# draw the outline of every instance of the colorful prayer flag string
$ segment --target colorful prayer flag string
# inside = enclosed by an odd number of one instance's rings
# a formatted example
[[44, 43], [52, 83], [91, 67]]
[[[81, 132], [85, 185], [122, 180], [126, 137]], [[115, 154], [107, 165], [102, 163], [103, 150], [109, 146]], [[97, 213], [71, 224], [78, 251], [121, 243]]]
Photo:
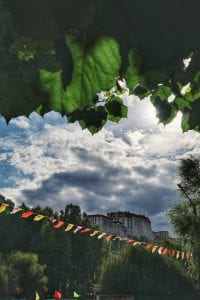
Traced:
[[[64, 222], [64, 221], [56, 219], [52, 217], [47, 217], [43, 215], [34, 212], [30, 210], [24, 210], [21, 208], [13, 208], [10, 212], [11, 215], [15, 214], [19, 212], [21, 217], [25, 219], [31, 218], [34, 221], [40, 221], [44, 219], [48, 219], [52, 224], [53, 228], [58, 229], [64, 226], [66, 226], [64, 230], [66, 232], [68, 232], [75, 228], [73, 231], [74, 234], [78, 233], [85, 234], [89, 233], [90, 238], [95, 236], [99, 239], [105, 238], [108, 242], [118, 240], [124, 242], [133, 246], [143, 246], [145, 250], [150, 251], [153, 253], [157, 253], [163, 256], [168, 255], [177, 259], [184, 260], [188, 262], [191, 258], [192, 254], [188, 252], [178, 251], [174, 249], [170, 249], [160, 246], [155, 245], [152, 243], [148, 243], [122, 237], [113, 235], [114, 234], [103, 232], [98, 231], [100, 230], [95, 230], [91, 228], [85, 228], [82, 226]], [[0, 213], [5, 212], [10, 205], [6, 203], [2, 203], [0, 206]]]

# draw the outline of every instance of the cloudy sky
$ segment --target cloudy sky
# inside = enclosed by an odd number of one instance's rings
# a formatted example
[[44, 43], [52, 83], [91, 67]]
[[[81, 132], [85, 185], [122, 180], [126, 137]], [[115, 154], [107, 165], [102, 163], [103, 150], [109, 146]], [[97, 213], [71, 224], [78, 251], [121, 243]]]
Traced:
[[177, 166], [179, 159], [189, 155], [199, 153], [200, 145], [199, 135], [193, 131], [182, 134], [180, 127], [180, 115], [178, 115], [174, 122], [166, 127], [158, 124], [154, 109], [148, 99], [141, 101], [131, 96], [126, 99], [129, 109], [128, 119], [124, 119], [118, 124], [110, 123], [100, 132], [93, 136], [86, 130], [82, 131], [78, 124], [67, 124], [66, 119], [53, 112], [46, 115], [43, 119], [34, 112], [29, 119], [22, 117], [12, 120], [7, 127], [4, 118], [0, 118], [0, 193], [14, 201], [19, 205], [23, 202], [30, 205], [50, 206], [58, 210], [64, 208], [67, 203], [79, 204], [83, 210], [89, 213], [104, 213], [117, 210], [124, 210], [147, 215], [151, 219], [153, 230], [162, 230], [169, 229], [169, 224], [166, 215], [166, 211], [179, 197], [176, 190], [176, 185], [178, 181], [177, 172]]

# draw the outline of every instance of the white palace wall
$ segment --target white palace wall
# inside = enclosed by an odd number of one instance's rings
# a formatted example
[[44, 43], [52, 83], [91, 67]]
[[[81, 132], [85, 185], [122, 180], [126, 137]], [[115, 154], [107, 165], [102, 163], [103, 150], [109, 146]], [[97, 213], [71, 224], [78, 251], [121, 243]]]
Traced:
[[148, 239], [149, 240], [153, 240], [154, 238], [154, 234], [151, 227], [151, 221], [145, 216], [141, 215], [137, 215], [133, 213], [127, 212], [112, 212], [105, 215], [88, 215], [89, 219], [93, 226], [94, 225], [98, 225], [99, 229], [104, 232], [113, 233], [111, 234], [122, 236], [120, 237], [140, 238], [144, 237]]

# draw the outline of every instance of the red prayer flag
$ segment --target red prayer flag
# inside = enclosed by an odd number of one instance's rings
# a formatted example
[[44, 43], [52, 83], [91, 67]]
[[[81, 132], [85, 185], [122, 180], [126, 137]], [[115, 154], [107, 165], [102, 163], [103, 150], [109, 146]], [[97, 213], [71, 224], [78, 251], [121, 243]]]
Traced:
[[131, 243], [135, 241], [136, 240], [131, 239], [127, 241], [127, 243]]
[[146, 244], [148, 245], [144, 248], [147, 250], [153, 247], [153, 244]]
[[27, 211], [23, 213], [22, 213], [21, 217], [23, 218], [27, 218], [34, 214], [35, 213], [31, 211]]
[[57, 299], [61, 299], [63, 297], [62, 293], [58, 292], [60, 291], [55, 291], [53, 295], [54, 298]]
[[162, 251], [162, 255], [166, 255], [169, 251], [169, 249], [168, 248], [164, 248]]
[[58, 228], [62, 227], [64, 225], [64, 221], [59, 220], [58, 223], [53, 226], [53, 227], [57, 229]]
[[83, 229], [79, 232], [82, 233], [87, 233], [91, 231], [93, 229], [86, 228], [84, 229]]
[[110, 234], [106, 239], [108, 241], [110, 241], [114, 235]]
[[176, 252], [173, 248], [171, 251], [171, 256], [174, 257], [175, 257], [176, 253]]

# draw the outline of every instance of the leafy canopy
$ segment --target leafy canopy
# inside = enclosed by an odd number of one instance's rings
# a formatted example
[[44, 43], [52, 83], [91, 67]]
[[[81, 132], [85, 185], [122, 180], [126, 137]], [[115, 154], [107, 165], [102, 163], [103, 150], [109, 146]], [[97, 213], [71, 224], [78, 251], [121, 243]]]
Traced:
[[[200, 23], [198, 12], [200, 7], [199, 1], [192, 0], [188, 12], [188, 1], [184, 0], [165, 1], [155, 0], [150, 1], [128, 0], [28, 0], [5, 0], [0, 2], [0, 86], [1, 90], [0, 101], [0, 114], [5, 117], [7, 121], [14, 117], [22, 115], [28, 116], [33, 110], [43, 115], [53, 109], [67, 116], [69, 122], [79, 121], [82, 128], [88, 128], [93, 134], [101, 129], [108, 119], [116, 123], [122, 118], [127, 116], [127, 110], [121, 99], [124, 92], [119, 83], [119, 79], [125, 79], [130, 93], [136, 95], [141, 99], [148, 95], [157, 110], [157, 117], [165, 124], [171, 122], [178, 112], [182, 112], [182, 127], [183, 131], [191, 129], [200, 130], [200, 38], [198, 30]], [[105, 91], [103, 99], [98, 98], [100, 91]]]
[[172, 206], [169, 212], [169, 216], [175, 232], [184, 242], [193, 254], [192, 259], [189, 265], [189, 271], [191, 275], [195, 280], [199, 287], [200, 285], [200, 158], [191, 156], [191, 157], [182, 159], [180, 162], [178, 171], [179, 171], [180, 182], [178, 185], [180, 193], [184, 199], [176, 203]]

